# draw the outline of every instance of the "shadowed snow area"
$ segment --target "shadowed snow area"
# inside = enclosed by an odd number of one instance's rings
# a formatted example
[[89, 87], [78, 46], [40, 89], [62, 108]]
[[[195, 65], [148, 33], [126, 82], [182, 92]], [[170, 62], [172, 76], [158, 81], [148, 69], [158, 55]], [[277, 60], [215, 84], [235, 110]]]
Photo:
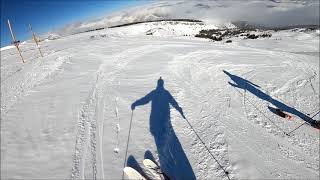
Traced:
[[[220, 165], [228, 171], [230, 179], [319, 179], [319, 130], [307, 124], [315, 120], [319, 120], [320, 114], [314, 116], [319, 110], [319, 29], [301, 29], [274, 31], [267, 31], [273, 35], [266, 38], [250, 39], [239, 36], [228, 37], [229, 43], [194, 37], [201, 29], [210, 29], [220, 27], [215, 23], [162, 21], [145, 23], [63, 36], [56, 35], [40, 42], [44, 57], [41, 57], [34, 43], [27, 41], [19, 46], [27, 63], [22, 63], [18, 54], [13, 46], [1, 48], [1, 179], [121, 179], [124, 161], [142, 174], [146, 174], [142, 162], [145, 157], [153, 159], [171, 179], [228, 179]], [[301, 0], [294, 4], [289, 7], [314, 8], [314, 1], [307, 1], [304, 7]], [[293, 117], [290, 119], [281, 117], [275, 113], [277, 107]], [[127, 140], [131, 117], [132, 123], [127, 159], [125, 159]], [[174, 7], [181, 2], [173, 1], [170, 6], [165, 2], [156, 3], [164, 7]], [[288, 136], [284, 134], [299, 126], [304, 122], [308, 122]], [[198, 4], [192, 3], [199, 8], [206, 9], [213, 5]], [[271, 1], [266, 4], [281, 4], [273, 8], [284, 8], [282, 3]], [[210, 4], [222, 3], [216, 0]], [[235, 27], [231, 24], [223, 24], [229, 27]], [[164, 84], [159, 83], [160, 76]], [[262, 1], [257, 1], [259, 7]]]

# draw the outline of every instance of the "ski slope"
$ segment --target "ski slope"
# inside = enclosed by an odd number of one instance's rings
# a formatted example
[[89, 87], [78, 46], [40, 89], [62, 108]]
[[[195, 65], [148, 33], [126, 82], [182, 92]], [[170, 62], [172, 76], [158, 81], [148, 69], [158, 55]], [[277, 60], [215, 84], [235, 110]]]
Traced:
[[[254, 40], [234, 38], [232, 43], [214, 42], [183, 35], [196, 32], [184, 25], [177, 27], [162, 25], [162, 31], [157, 31], [156, 25], [139, 24], [130, 26], [78, 34], [41, 42], [41, 48], [45, 55], [41, 57], [33, 43], [27, 42], [20, 46], [26, 63], [22, 64], [14, 48], [1, 48], [1, 179], [121, 179], [129, 125], [132, 113], [131, 104], [155, 89], [160, 75], [164, 81], [164, 86], [172, 95], [182, 109], [186, 117], [215, 157], [229, 172], [231, 179], [319, 179], [319, 130], [305, 124], [290, 136], [284, 135], [283, 131], [288, 132], [305, 121], [294, 114], [292, 121], [277, 116], [268, 109], [273, 103], [258, 94], [277, 100], [305, 114], [319, 111], [319, 31], [300, 32], [291, 30], [274, 32], [271, 38]], [[226, 179], [225, 175], [197, 137], [188, 124], [175, 109], [171, 108], [171, 121], [173, 130], [176, 135], [197, 179]], [[159, 153], [149, 129], [149, 121], [151, 108], [150, 103], [136, 108], [133, 113], [131, 135], [127, 156], [141, 164], [148, 149], [157, 160], [169, 155]], [[250, 81], [258, 86], [253, 93], [245, 88], [236, 88], [228, 83], [239, 84]], [[145, 33], [152, 29], [157, 33], [151, 36]]]

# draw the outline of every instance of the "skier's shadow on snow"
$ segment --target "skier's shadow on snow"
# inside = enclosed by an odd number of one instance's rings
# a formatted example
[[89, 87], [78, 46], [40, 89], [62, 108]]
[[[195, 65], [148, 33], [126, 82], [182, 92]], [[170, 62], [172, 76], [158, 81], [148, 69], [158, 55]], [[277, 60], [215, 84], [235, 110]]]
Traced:
[[163, 172], [171, 179], [180, 179], [189, 180], [196, 179], [194, 173], [186, 155], [173, 129], [170, 119], [170, 105], [178, 111], [183, 118], [185, 119], [182, 108], [178, 104], [171, 94], [164, 87], [164, 82], [161, 78], [158, 80], [156, 89], [151, 91], [150, 93], [134, 102], [131, 106], [132, 110], [137, 106], [145, 105], [151, 101], [150, 127], [150, 131], [154, 138], [156, 144], [159, 157], [160, 165]]
[[303, 113], [281, 102], [276, 99], [273, 98], [269, 95], [260, 90], [260, 86], [257, 85], [249, 81], [238, 76], [232, 74], [224, 70], [223, 71], [224, 73], [230, 77], [230, 79], [235, 83], [229, 82], [228, 82], [231, 86], [245, 90], [249, 91], [251, 93], [261, 99], [265, 101], [269, 102], [278, 108], [282, 110], [295, 115], [307, 122], [313, 123], [313, 121], [310, 117]]

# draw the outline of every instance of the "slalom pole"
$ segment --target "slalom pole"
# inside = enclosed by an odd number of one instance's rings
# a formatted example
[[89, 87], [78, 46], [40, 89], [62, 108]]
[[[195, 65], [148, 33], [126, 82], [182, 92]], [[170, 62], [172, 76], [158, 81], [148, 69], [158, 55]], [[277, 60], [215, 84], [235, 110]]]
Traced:
[[[129, 142], [131, 130], [132, 121], [133, 117], [133, 110], [132, 110], [130, 123], [129, 127], [129, 131], [128, 135], [127, 140], [126, 150], [125, 157], [123, 165], [123, 168], [125, 168], [126, 164], [127, 155]], [[122, 179], [124, 179], [124, 171], [122, 171]]]
[[41, 57], [43, 57], [43, 55], [41, 51], [39, 43], [34, 33], [30, 24], [29, 25], [29, 29], [32, 34], [32, 37], [34, 41], [35, 42], [38, 49], [40, 53]]
[[21, 58], [23, 63], [25, 63], [23, 56], [22, 57], [21, 51], [19, 47], [19, 41], [17, 41], [12, 29], [11, 24], [9, 20], [9, 18], [7, 21], [8, 25], [11, 35], [13, 42], [13, 43], [15, 46]]
[[[302, 126], [308, 122], [305, 122], [303, 123], [289, 132], [285, 134], [289, 136], [291, 133], [298, 129]], [[311, 119], [317, 115], [317, 113], [318, 115], [320, 111], [319, 111], [311, 117]]]
[[205, 148], [211, 156], [217, 163], [224, 172], [228, 179], [229, 180], [230, 180], [229, 173], [226, 169], [225, 171], [225, 169], [214, 156], [206, 145], [202, 140], [198, 134], [188, 120], [185, 118], [185, 119], [198, 138], [202, 144], [203, 144]]

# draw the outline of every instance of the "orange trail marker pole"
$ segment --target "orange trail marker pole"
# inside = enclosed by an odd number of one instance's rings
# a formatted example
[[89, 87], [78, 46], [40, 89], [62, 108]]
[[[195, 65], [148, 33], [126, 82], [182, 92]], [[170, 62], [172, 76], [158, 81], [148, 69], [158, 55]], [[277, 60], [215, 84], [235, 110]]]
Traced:
[[8, 26], [13, 40], [13, 44], [16, 46], [17, 50], [18, 51], [23, 63], [25, 63], [24, 59], [22, 55], [19, 46], [18, 48], [19, 44], [19, 41], [16, 41], [16, 39], [13, 33], [11, 25], [9, 19], [8, 20]]
[[29, 28], [32, 34], [34, 42], [35, 42], [38, 49], [40, 53], [41, 57], [43, 57], [43, 55], [40, 48], [38, 41], [33, 31], [32, 32], [32, 28], [30, 24], [29, 23]]

